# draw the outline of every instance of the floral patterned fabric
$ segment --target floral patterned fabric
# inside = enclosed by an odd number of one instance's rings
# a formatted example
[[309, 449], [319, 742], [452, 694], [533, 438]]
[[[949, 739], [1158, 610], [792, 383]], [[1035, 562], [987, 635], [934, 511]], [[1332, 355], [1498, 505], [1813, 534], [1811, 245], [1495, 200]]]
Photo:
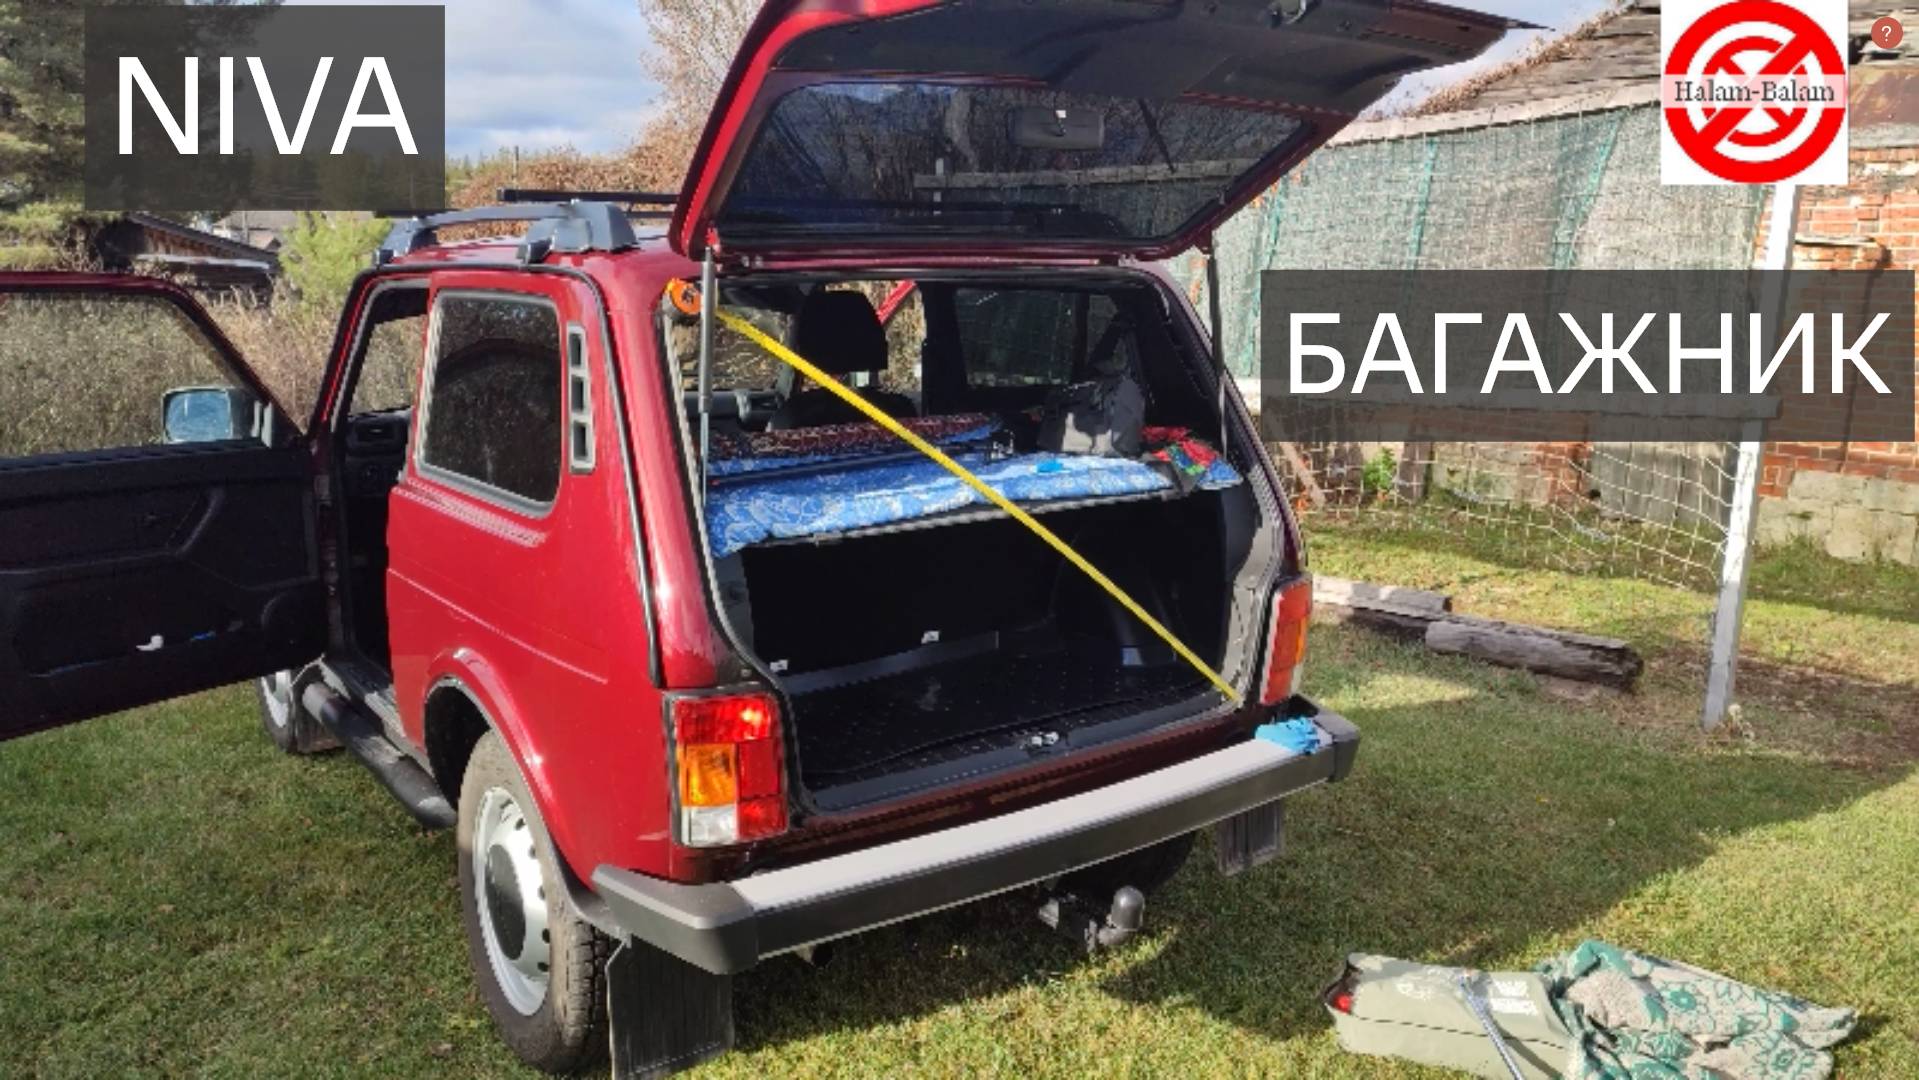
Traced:
[[1568, 1080], [1824, 1080], [1832, 1071], [1831, 1047], [1850, 1035], [1857, 1017], [1852, 1009], [1819, 1007], [1786, 994], [1755, 988], [1713, 973], [1588, 940], [1564, 956], [1543, 963], [1537, 970], [1552, 980], [1554, 1003], [1566, 1025], [1580, 1036], [1564, 1072]]
[[[856, 458], [870, 454], [905, 449], [902, 440], [873, 422], [860, 422], [772, 431], [713, 433], [708, 474], [724, 476]], [[903, 419], [899, 423], [923, 439], [942, 447], [989, 439], [1001, 427], [998, 421], [986, 414], [974, 413]]]

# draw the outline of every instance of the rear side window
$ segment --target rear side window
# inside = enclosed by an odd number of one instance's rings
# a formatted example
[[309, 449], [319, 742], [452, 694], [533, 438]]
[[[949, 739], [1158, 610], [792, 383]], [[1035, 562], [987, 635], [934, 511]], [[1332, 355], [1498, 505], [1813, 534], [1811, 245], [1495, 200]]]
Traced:
[[561, 398], [562, 368], [561, 338], [557, 314], [551, 305], [538, 299], [496, 296], [442, 295], [437, 302], [435, 341], [420, 459], [426, 466], [536, 504], [550, 504], [557, 492], [563, 449]]
[[960, 289], [955, 292], [956, 314], [968, 385], [977, 388], [1008, 387], [1061, 384], [1071, 382], [1077, 345], [1079, 295], [1072, 293], [1043, 290], [995, 290]]

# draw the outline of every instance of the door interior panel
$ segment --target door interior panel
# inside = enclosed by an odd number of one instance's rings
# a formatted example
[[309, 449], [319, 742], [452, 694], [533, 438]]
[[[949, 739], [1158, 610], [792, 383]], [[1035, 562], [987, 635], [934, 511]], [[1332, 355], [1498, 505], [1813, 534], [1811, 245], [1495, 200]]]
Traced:
[[0, 466], [0, 718], [1, 738], [298, 665], [321, 654], [327, 621], [313, 535], [312, 488], [304, 453], [297, 447], [269, 448], [250, 441], [141, 449], [137, 454], [98, 453]]

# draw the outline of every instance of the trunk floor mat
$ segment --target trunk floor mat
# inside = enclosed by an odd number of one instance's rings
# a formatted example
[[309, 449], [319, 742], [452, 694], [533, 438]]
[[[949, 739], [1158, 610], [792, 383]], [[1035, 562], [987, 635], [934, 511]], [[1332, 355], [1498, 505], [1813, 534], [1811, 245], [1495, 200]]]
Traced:
[[805, 694], [794, 699], [801, 770], [807, 783], [843, 778], [884, 765], [904, 767], [1010, 746], [1036, 731], [1058, 731], [1062, 724], [1087, 720], [1115, 705], [1197, 691], [1205, 684], [1190, 668], [1177, 662], [1149, 667], [1121, 667], [1111, 654], [1095, 657], [1064, 649], [1026, 656], [989, 652], [934, 666]]

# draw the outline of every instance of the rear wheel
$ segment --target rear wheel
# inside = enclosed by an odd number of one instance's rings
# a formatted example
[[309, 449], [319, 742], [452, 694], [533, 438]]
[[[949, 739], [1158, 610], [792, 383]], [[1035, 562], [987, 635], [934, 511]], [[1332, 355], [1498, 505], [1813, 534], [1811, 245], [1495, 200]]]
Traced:
[[567, 900], [555, 852], [517, 768], [499, 735], [490, 731], [479, 739], [468, 762], [460, 791], [458, 824], [459, 886], [470, 960], [482, 997], [505, 1042], [528, 1064], [551, 1073], [575, 1072], [604, 1062], [607, 1052], [605, 964], [612, 942], [574, 914]]
[[289, 754], [308, 754], [335, 747], [337, 743], [321, 724], [310, 715], [297, 699], [295, 692], [295, 671], [287, 670], [274, 673], [256, 680], [256, 689], [263, 730], [276, 747]]

